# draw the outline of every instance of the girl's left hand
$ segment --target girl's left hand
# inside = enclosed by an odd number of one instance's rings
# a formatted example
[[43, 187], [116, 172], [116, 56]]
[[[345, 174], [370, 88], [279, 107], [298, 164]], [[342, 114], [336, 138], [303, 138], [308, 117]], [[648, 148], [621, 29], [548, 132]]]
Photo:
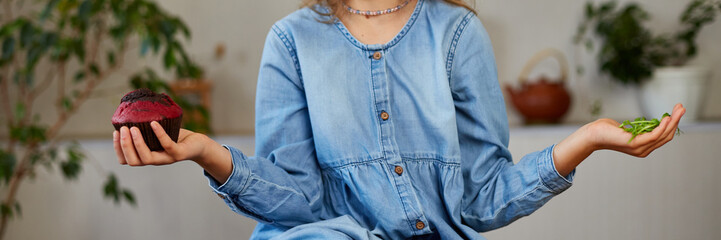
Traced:
[[679, 121], [685, 112], [685, 108], [681, 104], [677, 104], [674, 109], [670, 117], [664, 117], [659, 125], [652, 132], [639, 135], [629, 142], [632, 134], [625, 131], [619, 127], [620, 123], [611, 119], [600, 119], [585, 125], [555, 146], [553, 150], [553, 160], [557, 171], [563, 176], [567, 175], [592, 153], [597, 150], [612, 150], [638, 157], [647, 157], [651, 152], [672, 140], [676, 132]]
[[659, 125], [651, 132], [638, 135], [631, 142], [627, 141], [632, 137], [631, 133], [625, 131], [619, 127], [620, 123], [610, 119], [600, 119], [590, 124], [589, 129], [591, 138], [591, 142], [595, 150], [607, 149], [621, 152], [638, 157], [645, 157], [655, 150], [672, 140], [677, 130], [678, 123], [685, 112], [685, 108], [680, 104], [676, 104], [670, 117], [664, 117]]

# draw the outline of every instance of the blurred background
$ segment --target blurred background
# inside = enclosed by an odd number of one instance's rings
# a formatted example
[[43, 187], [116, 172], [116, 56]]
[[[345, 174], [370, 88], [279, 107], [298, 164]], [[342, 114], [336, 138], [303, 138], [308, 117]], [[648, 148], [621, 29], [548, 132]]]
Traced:
[[[132, 168], [118, 165], [112, 148], [110, 119], [123, 94], [139, 86], [167, 92], [182, 101], [187, 113], [186, 128], [209, 132], [217, 141], [237, 147], [253, 156], [254, 99], [259, 63], [266, 34], [274, 22], [297, 9], [301, 1], [191, 0], [122, 1], [46, 0], [41, 1], [1, 0], [0, 5], [0, 44], [0, 108], [0, 124], [0, 154], [1, 204], [4, 239], [247, 239], [256, 222], [234, 213], [210, 190], [200, 168], [189, 161], [163, 167]], [[601, 1], [550, 0], [546, 1], [478, 0], [471, 2], [491, 37], [499, 71], [499, 82], [515, 90], [505, 92], [511, 130], [511, 150], [515, 159], [560, 141], [583, 124], [604, 116], [619, 121], [643, 116], [660, 118], [655, 102], [670, 111], [676, 101], [695, 106], [692, 116], [680, 127], [685, 133], [643, 160], [611, 152], [596, 152], [578, 168], [574, 186], [532, 215], [484, 236], [494, 239], [721, 239], [721, 169], [719, 141], [721, 137], [721, 57], [721, 23], [712, 19], [721, 12], [719, 1], [661, 0], [618, 1], [614, 7]], [[569, 107], [556, 116], [538, 116], [523, 109], [548, 107], [524, 99], [530, 96], [547, 97], [555, 109]], [[615, 69], [634, 64], [650, 68], [646, 71], [618, 73]], [[639, 58], [639, 62], [612, 62], [603, 48], [624, 59]], [[633, 20], [614, 25], [619, 15], [639, 21], [638, 27]], [[685, 40], [692, 38], [696, 51], [690, 52]], [[619, 39], [637, 44], [615, 44], [607, 39]], [[601, 31], [596, 31], [598, 23], [613, 23]], [[644, 55], [632, 50], [654, 48]]]

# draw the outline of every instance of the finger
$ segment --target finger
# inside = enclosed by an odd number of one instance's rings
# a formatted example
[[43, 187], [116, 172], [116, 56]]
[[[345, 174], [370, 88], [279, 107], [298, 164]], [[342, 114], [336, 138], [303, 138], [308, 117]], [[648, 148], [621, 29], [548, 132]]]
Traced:
[[680, 120], [681, 117], [685, 114], [686, 110], [681, 104], [677, 104], [677, 109], [676, 107], [672, 113], [672, 119], [676, 119]]
[[[642, 156], [647, 156], [652, 152], [661, 147], [672, 140], [675, 134], [673, 130], [670, 132], [665, 132], [663, 137], [658, 141], [651, 147], [645, 150], [643, 154], [642, 152]], [[676, 129], [674, 128], [668, 127], [670, 128], [668, 129]]]
[[661, 147], [673, 139], [674, 134], [672, 133], [665, 136], [661, 139], [661, 140], [657, 142], [652, 146], [644, 151], [641, 155], [643, 156], [647, 156], [652, 152]]
[[672, 138], [678, 130], [678, 126], [682, 117], [685, 114], [686, 110], [681, 104], [677, 104], [677, 108], [675, 109], [674, 110], [672, 116], [671, 114], [670, 123], [671, 129], [670, 134]]
[[120, 136], [119, 132], [116, 130], [117, 131], [113, 131], [113, 143], [115, 152], [119, 162], [122, 165], [126, 165], [127, 163], [125, 159], [124, 155], [120, 146]]
[[635, 141], [637, 142], [631, 147], [635, 148], [639, 148], [643, 150], [640, 151], [643, 152], [649, 147], [653, 146], [659, 140], [666, 129], [668, 125], [669, 121], [662, 119], [661, 123], [654, 129], [651, 132], [642, 134], [636, 137]]
[[137, 127], [132, 127], [130, 130], [133, 140], [134, 145], [140, 161], [143, 164], [148, 164], [153, 161], [152, 160], [151, 152], [145, 142], [140, 131]]
[[666, 130], [664, 134], [668, 135], [667, 138], [672, 139], [674, 134], [678, 131], [678, 126], [680, 121], [686, 110], [685, 109], [681, 104], [677, 104], [673, 111], [671, 116], [667, 118], [663, 118], [669, 120], [669, 126], [667, 130]]
[[641, 155], [642, 156], [644, 157], [647, 156], [652, 152], [661, 147], [673, 139], [674, 134], [671, 132], [670, 134], [665, 132], [663, 137], [662, 137], [657, 141], [646, 149], [645, 149]]
[[661, 135], [660, 139], [665, 139], [670, 132], [674, 132], [673, 131], [675, 128], [675, 126], [672, 118], [670, 117], [665, 117], [661, 119], [661, 124], [659, 125], [664, 125], [666, 126]]
[[662, 124], [668, 125], [667, 126], [662, 135], [650, 148], [646, 149], [642, 155], [647, 155], [656, 149], [659, 148], [667, 143], [672, 140], [677, 130], [678, 124], [682, 115], [685, 113], [685, 109], [683, 108], [681, 104], [676, 104], [672, 113], [671, 117], [664, 117], [662, 120]]
[[134, 146], [132, 142], [132, 137], [127, 127], [121, 127], [120, 132], [120, 144], [124, 155], [128, 165], [133, 166], [142, 166], [142, 164], [139, 160]]
[[174, 142], [167, 134], [160, 124], [154, 121], [152, 122], [151, 123], [151, 127], [156, 135], [162, 147], [164, 148], [167, 153], [174, 157], [179, 156], [179, 150], [177, 147], [177, 143]]
[[676, 111], [677, 109], [682, 108], [683, 108], [683, 105], [680, 103], [678, 103], [674, 105], [673, 111], [672, 113]]
[[664, 121], [668, 121], [669, 123], [667, 128], [664, 132], [664, 140], [666, 140], [670, 141], [673, 137], [677, 129], [680, 118], [682, 114], [679, 109], [682, 108], [680, 104], [677, 104], [673, 111], [671, 116], [669, 117], [665, 117], [661, 120]]

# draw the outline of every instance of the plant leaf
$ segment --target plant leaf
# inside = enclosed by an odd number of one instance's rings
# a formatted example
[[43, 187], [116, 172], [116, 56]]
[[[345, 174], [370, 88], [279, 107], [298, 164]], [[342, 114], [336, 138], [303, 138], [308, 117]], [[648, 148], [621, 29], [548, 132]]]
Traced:
[[56, 7], [59, 1], [60, 0], [50, 0], [45, 6], [43, 10], [40, 15], [40, 20], [43, 21], [50, 17], [51, 14], [53, 9]]
[[30, 22], [23, 24], [20, 31], [20, 47], [24, 47], [29, 45], [35, 33], [35, 30], [32, 25]]
[[71, 101], [70, 97], [64, 97], [62, 100], [62, 105], [65, 110], [68, 111], [72, 110], [73, 104], [72, 99]]
[[150, 48], [150, 44], [151, 44], [149, 39], [148, 38], [144, 38], [141, 43], [140, 51], [140, 55], [143, 56], [145, 56]]
[[100, 75], [100, 70], [97, 64], [96, 63], [92, 63], [90, 66], [90, 71], [93, 75], [97, 77], [98, 76]]
[[175, 56], [173, 52], [173, 48], [169, 47], [168, 47], [165, 52], [164, 57], [164, 67], [167, 69], [171, 67], [176, 65], [176, 60]]
[[137, 204], [133, 193], [128, 190], [123, 190], [123, 195], [126, 201], [132, 206], [136, 206]]
[[0, 214], [3, 218], [5, 217], [9, 218], [13, 218], [13, 211], [10, 207], [3, 203], [4, 204], [0, 204]]
[[15, 51], [15, 39], [11, 37], [6, 37], [3, 42], [2, 47], [2, 53], [1, 58], [2, 56], [2, 61], [7, 61], [11, 59]]
[[81, 81], [85, 80], [85, 72], [83, 70], [79, 70], [78, 73], [77, 71], [74, 77], [74, 82], [76, 83], [83, 82]]
[[67, 160], [60, 163], [60, 166], [64, 177], [68, 180], [73, 180], [77, 179], [78, 175], [82, 170], [82, 166], [81, 164], [85, 157], [85, 156], [79, 149], [79, 147], [76, 143], [66, 149], [67, 155]]
[[25, 104], [21, 102], [17, 102], [15, 106], [14, 113], [16, 121], [19, 121], [24, 117], [26, 110]]
[[19, 217], [22, 215], [22, 211], [21, 206], [19, 203], [19, 202], [16, 201], [14, 205], [14, 209], [15, 211]]
[[13, 173], [15, 166], [16, 162], [15, 155], [13, 154], [8, 153], [0, 149], [0, 179], [4, 181], [2, 182], [7, 185]]
[[127, 189], [121, 188], [115, 175], [111, 173], [108, 177], [104, 185], [103, 190], [104, 197], [112, 199], [115, 204], [121, 204], [122, 201], [126, 201], [129, 205], [133, 206], [137, 206], [136, 199], [134, 195], [131, 191]]
[[110, 174], [107, 179], [104, 185], [103, 189], [104, 196], [107, 198], [112, 198], [115, 203], [119, 203], [119, 193], [117, 179], [114, 174]]
[[116, 60], [115, 53], [113, 51], [109, 51], [107, 54], [107, 59], [108, 65], [112, 67], [116, 65]]
[[81, 24], [80, 28], [83, 29], [87, 27], [89, 23], [90, 14], [91, 12], [92, 3], [90, 0], [86, 0], [82, 2], [78, 8], [77, 13], [78, 18]]

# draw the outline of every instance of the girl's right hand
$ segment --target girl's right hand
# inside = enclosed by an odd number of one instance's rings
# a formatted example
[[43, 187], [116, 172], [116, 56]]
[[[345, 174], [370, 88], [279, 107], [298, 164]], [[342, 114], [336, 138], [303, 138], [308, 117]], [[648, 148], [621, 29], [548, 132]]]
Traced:
[[157, 165], [164, 165], [173, 163], [184, 160], [198, 160], [202, 157], [209, 140], [212, 141], [207, 136], [184, 129], [180, 129], [179, 137], [177, 143], [171, 140], [159, 123], [155, 122], [151, 122], [151, 126], [154, 132], [165, 151], [150, 151], [137, 127], [133, 127], [130, 129], [123, 127], [118, 131], [113, 131], [113, 139], [114, 147], [118, 160], [120, 164], [134, 166]]

